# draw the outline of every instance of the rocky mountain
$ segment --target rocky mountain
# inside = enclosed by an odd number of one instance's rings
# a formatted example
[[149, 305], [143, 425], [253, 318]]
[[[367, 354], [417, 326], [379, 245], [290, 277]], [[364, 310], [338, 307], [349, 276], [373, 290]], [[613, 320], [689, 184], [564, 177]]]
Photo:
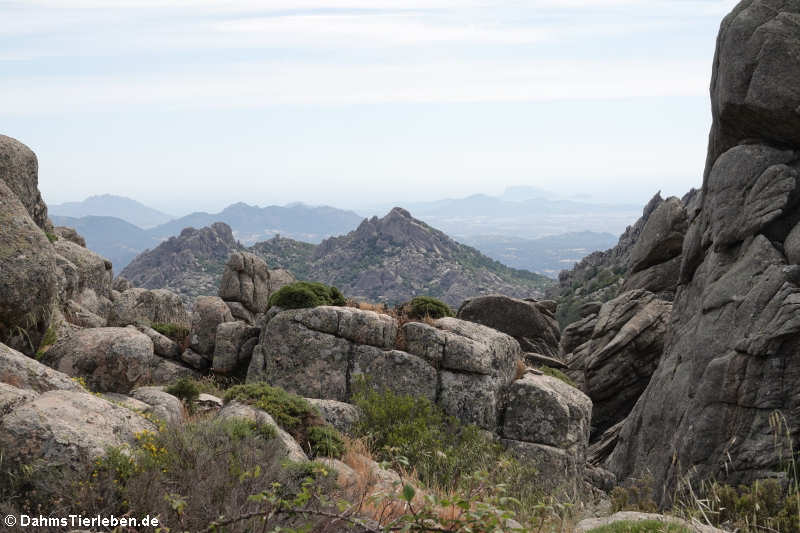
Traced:
[[140, 228], [147, 229], [166, 223], [175, 217], [152, 208], [130, 198], [108, 194], [92, 196], [80, 202], [68, 202], [49, 206], [50, 215], [75, 218], [92, 217], [114, 217], [123, 220]]
[[473, 248], [458, 243], [442, 232], [413, 217], [404, 208], [394, 208], [383, 218], [374, 217], [363, 221], [356, 230], [344, 236], [327, 239], [316, 248], [311, 259], [311, 277], [337, 286], [349, 296], [388, 303], [399, 303], [419, 294], [427, 294], [441, 299], [452, 305], [457, 305], [467, 298], [485, 294], [500, 293], [517, 297], [530, 297], [538, 295], [552, 283], [546, 277], [526, 271], [513, 269], [487, 257]]
[[239, 202], [227, 207], [219, 213], [198, 212], [176, 219], [152, 229], [151, 234], [159, 240], [177, 235], [186, 227], [205, 227], [217, 222], [223, 222], [231, 227], [237, 239], [246, 245], [250, 245], [278, 234], [307, 242], [317, 243], [327, 237], [349, 232], [360, 223], [361, 219], [356, 213], [326, 206], [310, 206], [298, 203], [281, 206], [258, 207]]
[[[246, 249], [264, 259], [271, 268], [288, 269], [299, 279], [315, 280], [335, 285], [351, 297], [377, 302], [396, 304], [421, 294], [438, 297], [454, 306], [467, 298], [484, 294], [500, 293], [518, 297], [539, 296], [554, 283], [544, 276], [527, 271], [510, 268], [482, 254], [473, 248], [458, 243], [443, 233], [414, 218], [405, 210], [396, 208], [383, 218], [366, 219], [353, 231], [344, 236], [329, 238], [317, 246], [278, 236]], [[172, 238], [134, 260], [121, 274], [138, 286], [149, 288], [167, 287], [187, 297], [213, 293], [229, 253], [243, 248], [234, 238], [227, 224], [217, 223], [201, 230], [187, 229], [178, 238]]]
[[226, 261], [231, 253], [244, 248], [234, 237], [230, 227], [226, 224], [218, 222], [202, 229], [186, 228], [176, 237], [171, 237], [152, 250], [146, 251], [135, 258], [120, 274], [138, 287], [154, 289], [166, 288], [180, 294], [186, 302], [198, 296], [216, 294]]

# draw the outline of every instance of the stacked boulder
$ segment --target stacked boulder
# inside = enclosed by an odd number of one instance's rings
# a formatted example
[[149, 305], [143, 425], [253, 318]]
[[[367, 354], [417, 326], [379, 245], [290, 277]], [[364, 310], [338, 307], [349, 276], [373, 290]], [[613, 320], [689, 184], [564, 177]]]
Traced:
[[510, 449], [529, 460], [552, 466], [546, 473], [551, 484], [562, 486], [581, 479], [589, 433], [591, 402], [583, 393], [553, 377], [528, 374], [522, 380], [517, 373], [522, 354], [518, 342], [508, 335], [482, 325], [454, 318], [441, 318], [430, 323], [408, 322], [401, 326], [390, 316], [348, 307], [321, 306], [316, 308], [281, 311], [271, 316], [260, 333], [247, 373], [247, 382], [265, 381], [306, 397], [347, 402], [359, 384], [404, 394], [427, 398], [441, 406], [446, 413], [499, 435]]
[[280, 288], [295, 281], [293, 276], [286, 270], [270, 270], [262, 258], [247, 252], [233, 252], [229, 258], [220, 285], [218, 298], [199, 298], [195, 305], [192, 333], [192, 349], [207, 358], [214, 373], [226, 375], [245, 372], [261, 330], [256, 325], [261, 322], [269, 306], [270, 296]]
[[551, 358], [557, 358], [559, 354], [560, 328], [555, 317], [556, 303], [552, 301], [521, 300], [501, 295], [490, 295], [467, 300], [459, 308], [457, 316], [461, 319], [482, 324], [507, 334], [517, 340], [523, 352], [530, 353], [532, 357], [536, 354]]

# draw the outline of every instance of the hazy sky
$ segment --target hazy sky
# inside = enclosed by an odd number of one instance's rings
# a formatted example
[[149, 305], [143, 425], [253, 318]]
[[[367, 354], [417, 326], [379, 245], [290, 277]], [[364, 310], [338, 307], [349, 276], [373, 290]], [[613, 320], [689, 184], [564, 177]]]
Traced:
[[641, 203], [659, 189], [676, 195], [700, 184], [710, 118], [708, 90], [715, 40], [720, 21], [736, 2], [731, 0], [535, 0], [502, 2], [462, 0], [78, 0], [0, 1], [0, 132], [21, 139], [39, 154], [40, 186], [48, 203], [59, 203], [101, 193], [124, 194], [177, 215], [193, 209], [215, 210], [235, 201], [261, 205], [301, 201], [345, 207], [464, 196], [475, 193], [499, 194], [508, 185], [535, 185], [565, 194], [590, 193], [597, 199]]

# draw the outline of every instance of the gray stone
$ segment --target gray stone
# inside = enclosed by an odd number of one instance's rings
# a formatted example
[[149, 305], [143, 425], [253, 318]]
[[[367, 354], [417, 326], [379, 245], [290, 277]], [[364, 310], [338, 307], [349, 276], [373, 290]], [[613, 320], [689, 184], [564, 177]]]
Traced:
[[83, 377], [91, 389], [102, 392], [112, 392], [127, 393], [136, 386], [148, 383], [159, 358], [154, 355], [152, 341], [145, 335], [131, 328], [95, 328], [79, 330], [55, 343], [47, 352], [43, 358], [43, 362], [53, 368], [70, 376]]
[[354, 405], [334, 400], [306, 398], [320, 413], [325, 421], [341, 432], [346, 434], [350, 433], [353, 427], [361, 417], [361, 412], [359, 408]]
[[217, 297], [200, 297], [196, 298], [192, 312], [190, 340], [190, 348], [206, 358], [210, 362], [213, 358], [217, 327], [224, 322], [233, 322], [233, 317], [230, 311], [221, 298]]
[[84, 238], [73, 228], [61, 226], [58, 226], [54, 228], [55, 233], [60, 239], [64, 239], [71, 242], [83, 247], [86, 247], [86, 242]]
[[38, 161], [36, 155], [25, 145], [15, 139], [0, 134], [0, 179], [20, 201], [26, 210], [28, 215], [41, 229], [48, 230], [47, 207], [41, 196], [38, 186]]
[[684, 236], [688, 227], [687, 216], [681, 200], [675, 197], [670, 197], [660, 204], [649, 217], [636, 243], [631, 250], [630, 265], [630, 272], [635, 273], [677, 257], [681, 254]]
[[0, 448], [4, 449], [4, 459], [21, 464], [29, 464], [35, 461], [42, 461], [52, 467], [70, 468], [77, 470], [86, 465], [94, 458], [103, 456], [109, 447], [134, 446], [136, 433], [147, 430], [152, 431], [157, 430], [153, 424], [131, 410], [85, 392], [56, 390], [42, 393], [30, 400], [18, 405], [0, 420]]
[[539, 353], [551, 357], [557, 357], [560, 337], [560, 329], [558, 323], [553, 315], [552, 304], [516, 299], [500, 295], [493, 295], [471, 299], [464, 302], [458, 311], [458, 318], [482, 324], [507, 334], [518, 341], [523, 351]]
[[575, 498], [580, 494], [585, 465], [576, 461], [575, 456], [563, 449], [542, 444], [503, 438], [501, 441], [506, 450], [519, 461], [536, 469], [537, 473], [535, 483], [538, 489], [549, 494], [569, 498]]
[[225, 374], [233, 373], [243, 365], [245, 370], [249, 364], [253, 349], [260, 333], [260, 329], [241, 321], [221, 323], [217, 328], [212, 366], [212, 370], [216, 373]]
[[536, 443], [568, 450], [573, 455], [575, 464], [584, 462], [586, 449], [588, 445], [590, 424], [592, 413], [592, 402], [587, 396], [577, 389], [554, 377], [529, 374], [509, 385], [507, 392], [507, 403], [503, 419], [502, 436], [508, 439]]
[[186, 411], [180, 400], [176, 397], [156, 387], [148, 386], [138, 388], [131, 391], [131, 397], [142, 402], [149, 406], [147, 412], [162, 420], [169, 425], [177, 425], [185, 421], [187, 417]]
[[121, 293], [130, 289], [134, 288], [133, 284], [129, 280], [122, 276], [117, 276], [112, 283], [112, 289], [117, 291]]
[[418, 322], [407, 322], [402, 327], [402, 338], [404, 342], [402, 349], [414, 355], [421, 357], [432, 365], [438, 368], [441, 364], [444, 353], [444, 348], [447, 337], [446, 333], [434, 327], [424, 323]]
[[355, 346], [351, 374], [353, 379], [363, 375], [368, 385], [379, 391], [390, 390], [397, 394], [428, 398], [431, 402], [436, 400], [437, 384], [437, 373], [436, 369], [417, 356], [398, 350], [386, 351], [370, 346]]
[[481, 428], [491, 431], [496, 431], [498, 422], [500, 404], [499, 400], [500, 392], [505, 384], [504, 380], [494, 376], [466, 373], [459, 373], [442, 370], [440, 373], [441, 391], [439, 395], [439, 404], [447, 414], [455, 417], [464, 422], [474, 424]]
[[108, 323], [113, 326], [141, 325], [150, 326], [155, 323], [173, 324], [187, 328], [190, 326], [190, 318], [179, 296], [172, 292], [164, 289], [154, 289], [132, 288], [124, 291], [114, 300], [108, 319]]
[[74, 295], [70, 295], [71, 299], [75, 299], [91, 312], [102, 315], [107, 313], [110, 300], [105, 305], [105, 313], [81, 300], [81, 294], [85, 291], [91, 290], [96, 298], [109, 298], [111, 289], [112, 271], [112, 265], [108, 260], [82, 246], [65, 239], [58, 239], [53, 245], [57, 253], [74, 265], [76, 269], [77, 283], [74, 289]]
[[159, 385], [165, 385], [173, 383], [179, 379], [183, 378], [198, 379], [202, 376], [199, 372], [180, 363], [172, 361], [166, 359], [158, 358], [156, 365], [151, 374], [151, 383]]
[[447, 340], [444, 351], [442, 367], [450, 370], [495, 376], [506, 382], [510, 382], [516, 371], [516, 362], [521, 359], [521, 353], [519, 345], [513, 338], [489, 327], [459, 319], [447, 317], [435, 321], [435, 326], [445, 332]]
[[133, 327], [148, 336], [154, 344], [154, 353], [159, 356], [174, 360], [178, 360], [181, 355], [181, 351], [180, 347], [176, 342], [153, 329], [146, 326], [139, 325], [137, 326], [127, 326], [129, 327]]
[[797, 223], [793, 228], [784, 241], [784, 251], [787, 259], [790, 264], [800, 264], [800, 223]]
[[188, 347], [180, 356], [180, 360], [191, 368], [199, 370], [205, 370], [209, 368], [210, 364], [209, 359]]
[[[58, 293], [58, 280], [54, 250], [46, 235], [30, 216], [24, 205], [0, 178], [0, 341], [29, 355], [33, 355], [49, 325], [52, 312]], [[4, 146], [7, 138], [0, 135], [0, 177], [4, 171]]]
[[267, 311], [270, 294], [269, 280], [270, 276], [266, 262], [256, 255], [246, 252], [233, 252], [228, 261], [220, 283], [219, 297], [226, 301], [241, 303], [244, 307], [252, 313], [262, 313]]
[[602, 306], [590, 339], [576, 348], [574, 352], [565, 356], [570, 368], [567, 373], [594, 402], [592, 421], [593, 435], [598, 435], [624, 418], [629, 412], [647, 386], [659, 362], [663, 348], [667, 325], [672, 308], [671, 304], [655, 297], [652, 293], [639, 290], [624, 293]]
[[665, 528], [671, 524], [688, 529], [693, 533], [726, 533], [725, 531], [714, 527], [695, 522], [688, 522], [677, 517], [660, 514], [631, 511], [620, 511], [606, 517], [592, 518], [588, 518], [580, 521], [576, 526], [575, 533], [586, 533], [595, 529], [602, 528], [618, 522], [629, 522], [654, 521], [663, 523]]

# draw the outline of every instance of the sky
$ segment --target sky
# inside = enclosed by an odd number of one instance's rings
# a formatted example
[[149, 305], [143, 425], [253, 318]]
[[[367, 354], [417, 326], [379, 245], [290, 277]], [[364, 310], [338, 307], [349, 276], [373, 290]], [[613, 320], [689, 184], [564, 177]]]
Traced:
[[566, 197], [581, 195], [600, 202], [643, 203], [657, 191], [678, 195], [700, 185], [710, 121], [708, 90], [716, 36], [721, 19], [737, 2], [730, 0], [541, 0], [512, 1], [444, 0], [46, 0], [0, 1], [0, 133], [17, 138], [38, 153], [42, 194], [52, 204], [107, 193], [125, 195], [175, 215], [197, 210], [215, 211], [238, 200], [261, 206], [301, 201], [350, 208], [484, 194], [498, 195], [509, 185], [535, 185]]

